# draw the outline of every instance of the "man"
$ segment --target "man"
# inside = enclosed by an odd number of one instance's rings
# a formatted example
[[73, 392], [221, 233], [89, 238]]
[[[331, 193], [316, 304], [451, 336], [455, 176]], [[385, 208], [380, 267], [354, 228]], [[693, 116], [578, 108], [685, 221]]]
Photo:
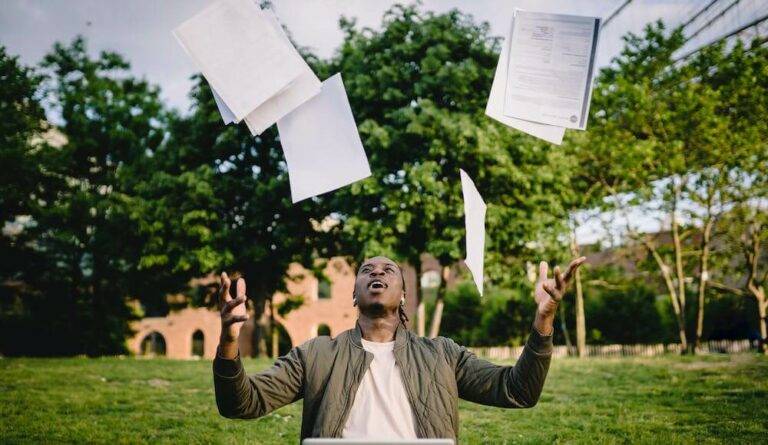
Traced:
[[553, 278], [548, 278], [548, 264], [541, 262], [535, 292], [537, 307], [533, 328], [521, 355], [514, 366], [499, 366], [478, 358], [465, 348], [444, 337], [431, 339], [417, 336], [405, 328], [404, 303], [406, 296], [402, 271], [396, 263], [386, 257], [376, 257], [365, 261], [358, 270], [353, 295], [353, 303], [360, 309], [356, 327], [333, 338], [320, 336], [292, 349], [267, 370], [247, 376], [240, 361], [237, 342], [241, 325], [247, 318], [245, 310], [246, 293], [245, 280], [239, 279], [236, 284], [236, 298], [230, 298], [231, 283], [226, 273], [222, 273], [221, 302], [222, 333], [213, 368], [216, 401], [220, 414], [229, 418], [256, 418], [303, 398], [301, 437], [396, 438], [458, 438], [458, 398], [486, 405], [510, 408], [530, 408], [538, 402], [551, 359], [553, 323], [558, 305], [576, 269], [585, 261], [584, 257], [572, 261], [564, 276], [556, 266]]

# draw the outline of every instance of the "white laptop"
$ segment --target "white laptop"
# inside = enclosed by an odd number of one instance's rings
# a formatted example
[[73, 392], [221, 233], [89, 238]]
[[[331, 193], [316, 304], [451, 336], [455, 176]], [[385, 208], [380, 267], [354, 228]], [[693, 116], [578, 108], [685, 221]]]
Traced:
[[309, 438], [302, 441], [303, 445], [454, 445], [453, 439], [351, 439], [329, 438]]

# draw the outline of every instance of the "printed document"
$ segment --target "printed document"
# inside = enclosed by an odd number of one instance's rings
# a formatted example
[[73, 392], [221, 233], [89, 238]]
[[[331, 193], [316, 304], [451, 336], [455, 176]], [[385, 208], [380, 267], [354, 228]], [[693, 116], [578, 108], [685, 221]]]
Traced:
[[511, 28], [505, 39], [499, 58], [485, 112], [486, 115], [508, 126], [557, 145], [561, 144], [566, 129], [562, 127], [533, 122], [504, 115], [504, 92], [506, 88], [506, 84], [509, 55], [509, 49]]
[[513, 21], [505, 95], [504, 112], [506, 116], [552, 125], [584, 130], [586, 126], [592, 87], [592, 80], [600, 22], [600, 18], [533, 12], [516, 10]]

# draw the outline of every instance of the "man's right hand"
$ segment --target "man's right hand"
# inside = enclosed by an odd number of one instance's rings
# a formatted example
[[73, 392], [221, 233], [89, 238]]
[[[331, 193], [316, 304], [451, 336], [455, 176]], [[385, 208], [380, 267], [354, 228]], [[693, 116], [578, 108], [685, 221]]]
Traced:
[[224, 358], [231, 359], [235, 358], [238, 352], [238, 348], [237, 344], [241, 328], [243, 324], [248, 318], [246, 307], [246, 285], [245, 280], [241, 278], [236, 281], [235, 291], [235, 298], [233, 299], [230, 294], [231, 281], [225, 272], [221, 273], [221, 284], [219, 298], [219, 305], [221, 312], [221, 333], [219, 349], [219, 355]]

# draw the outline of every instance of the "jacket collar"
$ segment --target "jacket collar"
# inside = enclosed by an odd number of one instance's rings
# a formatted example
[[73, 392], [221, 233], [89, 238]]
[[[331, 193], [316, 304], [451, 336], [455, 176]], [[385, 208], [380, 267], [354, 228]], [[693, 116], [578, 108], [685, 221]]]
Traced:
[[[402, 323], [398, 323], [397, 328], [395, 335], [395, 342], [394, 349], [397, 350], [405, 346], [407, 341], [408, 335], [407, 327], [406, 329]], [[359, 322], [356, 321], [354, 329], [351, 330], [351, 342], [354, 346], [358, 348], [363, 349], [361, 340], [362, 336], [361, 326], [360, 328]]]

